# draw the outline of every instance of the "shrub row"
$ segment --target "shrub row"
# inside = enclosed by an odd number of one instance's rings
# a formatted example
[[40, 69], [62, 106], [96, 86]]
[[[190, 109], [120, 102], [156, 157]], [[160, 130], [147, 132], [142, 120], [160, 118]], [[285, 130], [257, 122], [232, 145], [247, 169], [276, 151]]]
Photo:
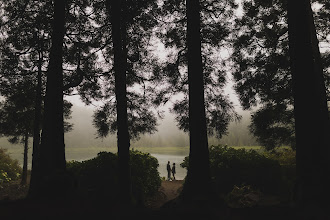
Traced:
[[[100, 152], [95, 158], [81, 162], [73, 161], [67, 163], [67, 168], [68, 172], [72, 173], [76, 182], [76, 187], [78, 190], [79, 194], [85, 197], [104, 198], [117, 198], [119, 190], [118, 173], [118, 169], [117, 162], [118, 158], [117, 154], [106, 152]], [[130, 152], [131, 171], [132, 183], [132, 191], [135, 200], [140, 200], [157, 192], [158, 188], [160, 187], [161, 181], [158, 170], [158, 160], [147, 153], [143, 153], [135, 150]]]
[[[291, 187], [294, 174], [292, 172], [292, 166], [287, 169], [288, 164], [281, 166], [278, 159], [274, 156], [260, 154], [254, 150], [236, 149], [225, 146], [211, 146], [209, 150], [210, 158], [210, 166], [211, 176], [218, 192], [222, 194], [225, 194], [229, 192], [236, 186], [249, 185], [256, 189], [260, 190], [262, 192], [276, 194], [281, 193], [285, 188], [286, 192], [290, 186]], [[187, 156], [181, 166], [188, 169], [188, 163], [189, 157]], [[291, 155], [291, 153], [285, 152], [287, 153]]]

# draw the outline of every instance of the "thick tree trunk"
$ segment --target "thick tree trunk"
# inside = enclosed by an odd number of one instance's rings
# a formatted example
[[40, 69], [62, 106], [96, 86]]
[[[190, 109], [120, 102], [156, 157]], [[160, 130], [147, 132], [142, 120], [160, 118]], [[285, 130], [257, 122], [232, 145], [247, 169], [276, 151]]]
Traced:
[[120, 193], [121, 198], [123, 203], [131, 203], [131, 184], [130, 161], [129, 153], [130, 141], [128, 130], [127, 102], [126, 91], [126, 70], [127, 66], [126, 37], [126, 27], [123, 14], [124, 1], [111, 1], [107, 0], [107, 8], [110, 15], [112, 27], [112, 33], [114, 52], [114, 60], [115, 82], [115, 90], [117, 105], [117, 134], [118, 156], [119, 173]]
[[40, 141], [40, 128], [41, 116], [42, 94], [42, 53], [40, 50], [39, 52], [38, 72], [37, 79], [37, 84], [36, 91], [35, 104], [34, 121], [33, 142], [32, 163], [31, 177], [28, 196], [33, 196], [33, 191], [35, 187], [37, 187], [36, 183], [39, 183], [34, 180], [38, 180], [38, 176], [40, 176], [40, 170], [38, 170], [39, 149]]
[[209, 156], [206, 122], [204, 99], [204, 91], [203, 70], [201, 52], [200, 27], [200, 7], [199, 0], [186, 0], [187, 29], [188, 63], [189, 98], [189, 127], [190, 143], [189, 166], [187, 177], [187, 184], [185, 184], [184, 194], [189, 200], [190, 198], [197, 199], [205, 199], [202, 197], [206, 196], [206, 190], [210, 189]]
[[[40, 170], [42, 185], [38, 190], [44, 189], [53, 196], [61, 196], [65, 191], [64, 181], [60, 182], [64, 175], [66, 168], [63, 121], [63, 91], [62, 48], [65, 31], [65, 10], [66, 0], [54, 0], [54, 14], [52, 28], [52, 44], [50, 53], [50, 57], [47, 74], [47, 81], [46, 88], [44, 117], [40, 149], [40, 160], [38, 161]], [[59, 181], [57, 186], [51, 186], [49, 182], [57, 183], [52, 180]]]
[[27, 130], [24, 138], [24, 151], [23, 156], [24, 154], [23, 159], [23, 170], [22, 174], [21, 185], [26, 185], [27, 181], [27, 177], [28, 163], [28, 144], [29, 134]]
[[329, 134], [329, 118], [325, 112], [324, 107], [324, 98], [325, 92], [322, 80], [322, 78], [319, 64], [313, 51], [313, 40], [315, 45], [315, 32], [313, 33], [311, 22], [311, 8], [309, 0], [288, 0], [288, 7], [289, 40], [290, 54], [290, 58], [292, 75], [294, 103], [295, 126], [297, 158], [297, 202], [300, 207], [314, 205], [318, 206], [329, 198], [329, 172], [329, 166], [327, 161], [329, 158], [329, 143], [326, 139], [326, 135]]

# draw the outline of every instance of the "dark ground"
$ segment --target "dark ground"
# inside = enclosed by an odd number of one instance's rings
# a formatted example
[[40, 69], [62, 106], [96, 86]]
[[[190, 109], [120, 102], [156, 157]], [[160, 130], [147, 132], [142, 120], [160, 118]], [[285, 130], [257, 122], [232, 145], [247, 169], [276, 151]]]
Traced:
[[223, 219], [227, 220], [244, 220], [248, 219], [279, 220], [330, 220], [330, 210], [325, 211], [316, 207], [299, 211], [293, 207], [286, 205], [258, 206], [250, 208], [231, 208], [221, 205], [213, 203], [208, 204], [205, 201], [198, 204], [182, 205], [177, 197], [182, 189], [182, 181], [163, 181], [158, 193], [146, 203], [146, 207], [134, 208], [121, 207], [117, 204], [109, 203], [109, 201], [87, 200], [76, 200], [72, 199], [55, 201], [17, 199], [11, 201], [9, 197], [0, 199], [0, 220], [23, 219], [71, 219], [90, 219], [94, 220], [103, 219], [139, 219], [152, 220], [173, 219], [206, 220], [210, 219], [219, 220]]

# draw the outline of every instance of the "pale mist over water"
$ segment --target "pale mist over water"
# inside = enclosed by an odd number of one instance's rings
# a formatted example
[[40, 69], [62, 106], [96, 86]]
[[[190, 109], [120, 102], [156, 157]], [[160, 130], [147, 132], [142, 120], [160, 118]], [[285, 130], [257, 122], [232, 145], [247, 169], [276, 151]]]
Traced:
[[[160, 176], [167, 177], [166, 165], [168, 161], [176, 163], [177, 179], [183, 179], [187, 171], [179, 166], [183, 161], [184, 157], [189, 154], [189, 150], [182, 151], [183, 148], [189, 149], [189, 139], [188, 135], [177, 128], [174, 116], [168, 113], [162, 121], [159, 121], [158, 132], [151, 135], [143, 135], [140, 140], [131, 141], [131, 148], [138, 150], [144, 148], [148, 149], [142, 151], [150, 153], [158, 159]], [[117, 152], [116, 145], [116, 135], [111, 135], [105, 139], [97, 138], [96, 134], [96, 130], [93, 126], [92, 122], [93, 108], [74, 104], [72, 110], [72, 118], [68, 121], [73, 124], [73, 131], [65, 133], [66, 161], [74, 160], [79, 161], [90, 159], [97, 156], [100, 151], [106, 151]], [[229, 127], [228, 134], [220, 140], [213, 137], [209, 137], [209, 145], [214, 145], [223, 144], [231, 146], [254, 146], [258, 145], [255, 140], [249, 132], [247, 128], [250, 122], [249, 115], [246, 111], [240, 123], [232, 123]], [[8, 142], [5, 136], [0, 139], [0, 148], [8, 149], [8, 152], [12, 158], [17, 159], [23, 165], [23, 145], [13, 145]], [[28, 159], [29, 163], [29, 169], [31, 169], [32, 145], [32, 138], [30, 138]], [[172, 149], [171, 152], [164, 151], [160, 153], [160, 149], [168, 149]]]
[[[174, 151], [170, 154], [151, 153], [151, 156], [155, 157], [158, 161], [159, 165], [158, 170], [160, 174], [160, 177], [164, 177], [167, 178], [167, 171], [166, 166], [168, 161], [170, 161], [171, 167], [174, 162], [176, 165], [176, 180], [183, 180], [187, 173], [186, 169], [179, 166], [183, 161], [186, 155], [182, 155], [182, 152], [178, 153], [176, 156]], [[82, 161], [91, 159], [97, 156], [100, 151], [108, 151], [115, 152], [115, 149], [106, 149], [100, 148], [102, 149], [66, 149], [66, 160], [69, 161], [75, 160], [76, 161]], [[7, 151], [12, 158], [18, 160], [19, 164], [23, 167], [23, 148], [18, 148], [9, 148]], [[31, 169], [31, 159], [32, 155], [31, 156], [31, 150], [28, 156], [29, 160], [28, 165], [28, 169]]]

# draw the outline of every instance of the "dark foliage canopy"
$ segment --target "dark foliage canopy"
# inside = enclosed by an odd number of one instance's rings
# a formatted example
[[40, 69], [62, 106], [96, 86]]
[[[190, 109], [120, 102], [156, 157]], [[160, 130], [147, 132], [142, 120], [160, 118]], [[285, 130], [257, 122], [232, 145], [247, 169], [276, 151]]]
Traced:
[[[216, 135], [219, 139], [226, 133], [228, 125], [231, 121], [240, 119], [239, 115], [235, 112], [233, 104], [225, 93], [224, 88], [226, 81], [228, 69], [225, 64], [226, 57], [222, 58], [220, 51], [226, 51], [232, 25], [232, 17], [237, 6], [233, 1], [224, 1], [206, 0], [200, 2], [201, 6], [201, 27], [200, 31], [201, 35], [204, 82], [205, 104], [208, 133], [211, 135]], [[156, 101], [166, 103], [174, 96], [172, 112], [176, 114], [176, 119], [179, 128], [187, 132], [189, 127], [188, 116], [188, 86], [187, 63], [187, 47], [186, 36], [187, 20], [185, 12], [185, 1], [174, 1], [170, 0], [163, 3], [160, 13], [160, 25], [157, 30], [157, 35], [161, 40], [169, 52], [166, 60], [159, 71], [162, 74], [164, 83]]]
[[[154, 38], [153, 30], [157, 23], [154, 14], [158, 7], [156, 1], [151, 0], [149, 1], [125, 1], [124, 22], [126, 26], [125, 45], [125, 51], [127, 58], [126, 83], [127, 89], [127, 105], [129, 132], [131, 139], [139, 138], [140, 135], [146, 133], [152, 133], [156, 131], [157, 121], [157, 115], [161, 117], [161, 112], [156, 110], [157, 105], [153, 101], [155, 98], [155, 89], [158, 85], [152, 84], [158, 76], [156, 71], [158, 63], [153, 51], [152, 42]], [[99, 76], [100, 80], [91, 86], [83, 84], [79, 92], [82, 96], [83, 101], [88, 104], [93, 100], [102, 101], [104, 103], [95, 111], [93, 123], [97, 129], [99, 137], [104, 137], [111, 133], [117, 132], [117, 115], [116, 108], [117, 102], [115, 96], [115, 79], [113, 61], [114, 52], [112, 47], [111, 24], [105, 9], [104, 1], [95, 1], [91, 3], [92, 9], [92, 13], [98, 15], [94, 21], [97, 25], [93, 26], [95, 31], [102, 33], [102, 37], [99, 41], [105, 43], [98, 48], [100, 56], [105, 60], [98, 63], [103, 71]]]
[[[244, 109], [251, 109], [257, 107], [260, 109], [252, 113], [252, 122], [250, 128], [251, 132], [257, 137], [258, 141], [268, 149], [272, 149], [282, 145], [288, 145], [294, 148], [294, 124], [293, 107], [292, 82], [289, 59], [288, 27], [287, 18], [287, 5], [286, 1], [243, 1], [243, 15], [235, 20], [235, 30], [233, 40], [233, 53], [231, 57], [233, 62], [233, 75], [235, 82], [235, 90], [239, 97], [240, 102]], [[329, 28], [326, 27], [328, 22], [329, 14], [329, 3], [326, 1], [313, 1], [315, 8], [314, 15], [320, 46], [329, 44]], [[326, 82], [327, 92], [329, 95], [329, 53], [326, 49], [322, 56], [322, 61]]]

